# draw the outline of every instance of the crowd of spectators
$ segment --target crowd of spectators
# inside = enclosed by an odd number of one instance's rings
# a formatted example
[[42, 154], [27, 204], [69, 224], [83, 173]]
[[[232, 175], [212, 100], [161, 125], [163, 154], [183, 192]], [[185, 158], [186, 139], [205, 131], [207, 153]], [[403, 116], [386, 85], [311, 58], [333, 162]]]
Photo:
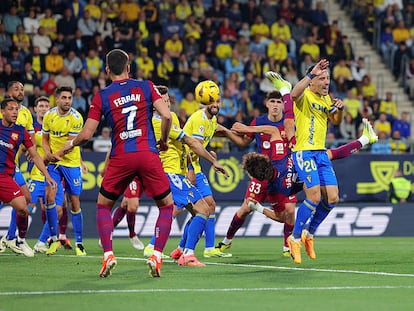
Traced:
[[[405, 137], [397, 123], [401, 121], [394, 108], [392, 94], [383, 99], [378, 98], [375, 84], [365, 66], [365, 58], [355, 55], [349, 38], [341, 32], [338, 21], [330, 20], [324, 6], [325, 1], [300, 0], [296, 1], [248, 0], [158, 0], [1, 0], [0, 5], [1, 18], [0, 29], [0, 99], [3, 95], [8, 81], [18, 80], [24, 83], [28, 108], [32, 107], [35, 98], [43, 94], [50, 95], [52, 104], [55, 87], [62, 85], [70, 85], [75, 89], [73, 106], [86, 116], [92, 96], [109, 83], [104, 70], [104, 57], [108, 50], [120, 47], [129, 53], [131, 62], [131, 77], [139, 79], [150, 79], [156, 84], [169, 86], [174, 108], [183, 124], [198, 106], [194, 99], [194, 89], [198, 82], [207, 79], [215, 81], [221, 87], [223, 104], [218, 121], [228, 127], [235, 121], [247, 122], [264, 111], [263, 102], [264, 94], [273, 87], [264, 77], [264, 73], [270, 70], [277, 71], [293, 84], [303, 77], [307, 68], [323, 57], [330, 60], [332, 75], [331, 96], [344, 98], [347, 109], [342, 127], [330, 127], [330, 135], [335, 139], [354, 139], [359, 135], [361, 119], [366, 116], [376, 122], [384, 112], [391, 125], [391, 132], [386, 133], [386, 138], [397, 137], [394, 132], [400, 130], [400, 137]], [[217, 150], [231, 150], [222, 139], [212, 142]], [[409, 20], [401, 12], [406, 27], [413, 27], [413, 16]], [[360, 5], [361, 14], [356, 16], [365, 16], [370, 5]], [[388, 57], [395, 59], [398, 54], [398, 49]], [[398, 23], [389, 26], [394, 30]], [[344, 5], [351, 0], [342, 0]]]
[[[383, 62], [388, 66], [395, 80], [400, 82], [410, 99], [414, 101], [414, 1], [405, 0], [362, 1], [348, 0], [340, 0], [342, 7], [348, 10], [354, 23], [354, 27], [364, 34], [364, 38], [371, 44], [382, 57]], [[410, 116], [408, 112], [404, 112], [398, 117], [397, 110], [397, 104], [393, 98], [394, 94], [388, 91], [382, 99], [376, 96], [375, 84], [371, 82], [371, 87], [365, 88], [369, 92], [368, 103], [364, 104], [375, 125], [375, 129], [381, 140], [370, 149], [374, 153], [403, 153], [409, 151], [411, 140]]]
[[354, 26], [363, 33], [367, 41], [382, 55], [384, 63], [389, 67], [393, 74], [395, 79], [400, 81], [404, 86], [411, 99], [414, 99], [413, 80], [414, 68], [412, 62], [414, 55], [414, 2], [411, 0], [400, 0], [366, 1], [340, 0], [344, 6], [351, 6], [351, 15], [354, 22]]

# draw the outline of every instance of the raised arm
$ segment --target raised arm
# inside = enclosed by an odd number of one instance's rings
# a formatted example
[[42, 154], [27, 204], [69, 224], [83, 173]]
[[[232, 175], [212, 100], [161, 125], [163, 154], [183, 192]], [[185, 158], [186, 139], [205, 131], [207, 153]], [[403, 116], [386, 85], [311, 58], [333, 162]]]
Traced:
[[234, 131], [240, 133], [262, 133], [268, 135], [270, 135], [272, 140], [281, 138], [281, 135], [279, 130], [277, 127], [268, 125], [256, 126], [250, 126], [244, 125], [241, 123], [237, 122], [233, 124], [232, 129]]
[[291, 96], [294, 101], [302, 97], [305, 89], [307, 88], [314, 77], [316, 77], [321, 74], [329, 67], [329, 63], [326, 59], [322, 59], [314, 66], [310, 73], [309, 73], [298, 82], [294, 87], [291, 92]]
[[218, 126], [216, 130], [215, 135], [228, 138], [235, 144], [239, 147], [245, 147], [251, 143], [253, 139], [250, 137], [246, 135], [241, 135], [234, 132], [228, 129], [220, 124], [218, 124]]

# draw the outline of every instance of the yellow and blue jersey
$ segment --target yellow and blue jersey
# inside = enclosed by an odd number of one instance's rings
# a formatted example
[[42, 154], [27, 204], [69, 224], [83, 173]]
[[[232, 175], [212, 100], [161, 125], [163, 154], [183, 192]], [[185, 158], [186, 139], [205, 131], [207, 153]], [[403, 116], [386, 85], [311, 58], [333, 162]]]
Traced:
[[[35, 132], [36, 151], [42, 158], [46, 155], [44, 149], [43, 150], [42, 135], [42, 131], [40, 130]], [[35, 164], [33, 167], [30, 172], [30, 178], [31, 180], [40, 181], [44, 181], [44, 176]]]
[[[184, 131], [188, 136], [202, 140], [201, 141], [205, 149], [210, 142], [216, 130], [218, 125], [216, 116], [213, 116], [211, 120], [207, 116], [204, 108], [192, 114], [188, 119], [184, 127]], [[192, 163], [193, 167], [196, 174], [201, 172], [201, 167], [199, 161], [199, 156], [191, 151]]]
[[[73, 108], [72, 108], [64, 115], [59, 114], [57, 106], [47, 112], [44, 117], [42, 129], [42, 132], [49, 135], [49, 142], [52, 154], [62, 149], [66, 142], [70, 136], [75, 136], [80, 132], [83, 127], [83, 119], [80, 113]], [[81, 162], [80, 148], [77, 146], [70, 152], [64, 155], [61, 160], [56, 163], [63, 166], [72, 167], [79, 167]]]
[[[177, 115], [173, 112], [171, 112], [172, 118], [172, 123], [168, 141], [169, 147], [167, 151], [160, 152], [160, 156], [163, 166], [165, 172], [168, 173], [186, 175], [187, 167], [186, 155], [187, 155], [185, 144], [181, 141], [185, 134], [183, 130], [180, 127], [179, 121]], [[157, 142], [161, 137], [161, 116], [153, 114], [152, 122], [153, 126], [155, 135]]]
[[294, 109], [296, 132], [296, 144], [293, 151], [314, 150], [324, 150], [326, 137], [328, 115], [337, 109], [333, 106], [329, 95], [321, 96], [311, 92], [308, 88], [306, 88], [302, 97], [295, 101]]

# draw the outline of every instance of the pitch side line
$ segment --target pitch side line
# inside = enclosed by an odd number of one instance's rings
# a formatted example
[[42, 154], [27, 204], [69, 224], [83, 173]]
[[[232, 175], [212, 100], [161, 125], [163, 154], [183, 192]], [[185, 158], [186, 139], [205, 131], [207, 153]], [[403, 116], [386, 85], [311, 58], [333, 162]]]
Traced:
[[[289, 267], [277, 266], [259, 265], [243, 264], [227, 263], [209, 262], [203, 261], [207, 265], [228, 266], [250, 268], [255, 268], [272, 269], [279, 270], [302, 271], [322, 272], [333, 273], [347, 273], [369, 275], [394, 276], [397, 277], [414, 277], [414, 274], [403, 274], [399, 273], [379, 272], [368, 271], [348, 270], [325, 269], [313, 268], [309, 268]], [[115, 257], [119, 260], [143, 261], [147, 260], [145, 258], [123, 257], [119, 257]], [[97, 256], [85, 256], [91, 258], [97, 258], [101, 259], [103, 257]], [[174, 260], [164, 260], [163, 262], [174, 263]], [[70, 255], [70, 256], [78, 258], [78, 257], [74, 255]], [[58, 255], [63, 256], [67, 257], [67, 255]]]
[[169, 289], [142, 289], [120, 290], [75, 290], [53, 291], [44, 291], [22, 292], [0, 292], [0, 296], [9, 296], [32, 295], [59, 294], [59, 295], [78, 294], [109, 294], [113, 293], [117, 294], [122, 293], [160, 293], [195, 292], [248, 292], [271, 291], [312, 291], [319, 290], [324, 291], [329, 290], [333, 291], [342, 290], [349, 290], [372, 289], [376, 290], [381, 289], [414, 289], [414, 286], [335, 286], [331, 287], [304, 287], [272, 288], [213, 288], [215, 289], [203, 288], [199, 289], [195, 288]]
[[397, 273], [379, 272], [368, 271], [346, 270], [327, 269], [311, 268], [301, 268], [293, 267], [271, 266], [257, 265], [239, 264], [217, 263], [210, 262], [205, 264], [209, 265], [232, 266], [240, 267], [255, 268], [271, 269], [284, 270], [309, 271], [319, 272], [340, 273], [348, 273], [357, 274], [374, 275], [391, 276], [402, 277], [414, 277], [414, 274], [401, 274]]
[[[388, 276], [407, 277], [414, 277], [414, 274], [404, 274], [384, 272], [361, 271], [353, 270], [340, 270], [330, 269], [308, 268], [289, 267], [277, 266], [258, 265], [242, 264], [227, 263], [207, 262], [203, 261], [206, 265], [229, 266], [250, 268], [254, 268], [273, 269], [280, 270], [303, 271], [323, 272], [334, 273], [351, 273], [355, 274], [376, 275]], [[126, 260], [143, 261], [147, 259], [143, 258], [119, 257], [117, 259]], [[175, 261], [169, 260], [164, 260], [164, 262], [169, 262], [173, 263]]]
[[[245, 268], [257, 268], [278, 270], [297, 271], [325, 272], [328, 273], [348, 273], [352, 274], [373, 275], [385, 276], [398, 277], [414, 277], [414, 274], [405, 274], [399, 273], [381, 272], [369, 271], [347, 270], [328, 269], [312, 268], [286, 267], [282, 266], [255, 265], [247, 264], [224, 263], [212, 262], [202, 262], [207, 265], [226, 266], [238, 267]], [[116, 256], [117, 260], [141, 261], [145, 261], [147, 258], [125, 257], [120, 257]], [[52, 257], [70, 257], [79, 258], [78, 256], [72, 255], [59, 255], [57, 254]], [[99, 256], [91, 256], [83, 256], [83, 258], [100, 259], [103, 257]], [[175, 261], [170, 260], [164, 260], [164, 262], [173, 263]]]

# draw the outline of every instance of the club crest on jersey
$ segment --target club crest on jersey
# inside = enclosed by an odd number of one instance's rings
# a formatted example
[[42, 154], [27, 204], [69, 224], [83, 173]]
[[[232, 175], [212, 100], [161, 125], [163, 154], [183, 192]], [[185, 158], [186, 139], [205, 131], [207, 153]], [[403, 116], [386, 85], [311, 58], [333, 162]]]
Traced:
[[204, 126], [200, 126], [199, 129], [200, 134], [204, 134], [205, 130], [205, 127]]
[[263, 145], [262, 143], [263, 149], [269, 149], [271, 145], [269, 141], [263, 141]]
[[17, 133], [12, 133], [11, 135], [11, 139], [15, 140], [16, 142], [18, 140], [19, 136], [19, 134]]

